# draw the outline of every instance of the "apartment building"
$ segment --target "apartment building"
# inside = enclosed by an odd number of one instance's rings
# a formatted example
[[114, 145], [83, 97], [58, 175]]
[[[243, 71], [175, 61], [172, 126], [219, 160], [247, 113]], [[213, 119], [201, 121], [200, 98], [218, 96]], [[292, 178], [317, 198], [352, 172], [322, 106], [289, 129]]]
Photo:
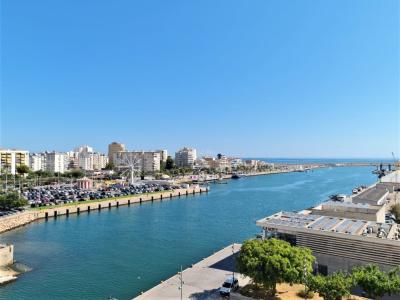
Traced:
[[121, 143], [116, 142], [112, 142], [112, 143], [108, 145], [108, 161], [113, 164], [116, 165], [117, 163], [118, 162], [114, 161], [115, 154], [119, 152], [123, 152], [126, 151], [125, 145]]
[[29, 166], [29, 152], [24, 150], [10, 149], [0, 149], [0, 173], [3, 174], [10, 174], [15, 175], [17, 172], [17, 167], [21, 165], [24, 165]]
[[45, 152], [46, 158], [46, 170], [50, 172], [64, 173], [67, 169], [68, 161], [67, 157], [65, 153], [58, 152], [52, 151], [54, 152]]
[[197, 154], [196, 149], [192, 148], [184, 147], [175, 153], [175, 162], [176, 166], [181, 167], [189, 167], [193, 168], [195, 162], [197, 158]]

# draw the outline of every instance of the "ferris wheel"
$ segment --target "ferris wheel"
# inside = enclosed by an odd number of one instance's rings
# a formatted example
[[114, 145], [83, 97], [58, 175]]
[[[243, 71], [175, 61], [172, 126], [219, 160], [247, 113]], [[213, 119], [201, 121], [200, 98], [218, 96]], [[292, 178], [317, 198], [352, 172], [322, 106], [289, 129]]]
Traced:
[[120, 153], [123, 154], [119, 157], [120, 163], [121, 161], [121, 166], [124, 170], [121, 174], [122, 176], [126, 175], [127, 180], [129, 177], [129, 183], [134, 185], [134, 181], [135, 175], [139, 174], [141, 162], [140, 159], [133, 157], [132, 156], [125, 153], [124, 154]]

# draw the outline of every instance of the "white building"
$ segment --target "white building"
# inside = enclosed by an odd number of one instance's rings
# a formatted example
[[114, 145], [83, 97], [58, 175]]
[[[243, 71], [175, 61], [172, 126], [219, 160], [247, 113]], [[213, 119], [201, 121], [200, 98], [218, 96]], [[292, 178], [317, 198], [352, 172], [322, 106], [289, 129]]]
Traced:
[[167, 150], [163, 149], [165, 150], [156, 150], [153, 152], [158, 152], [160, 155], [160, 160], [164, 162], [166, 162], [168, 155], [168, 154]]
[[81, 146], [74, 149], [74, 152], [82, 153], [84, 152], [89, 153], [94, 152], [93, 147], [87, 146], [89, 145], [83, 145], [85, 146]]
[[29, 166], [31, 170], [35, 172], [38, 171], [44, 171], [46, 168], [46, 158], [44, 154], [42, 153], [31, 153], [29, 157]]
[[126, 151], [122, 152], [118, 152], [114, 153], [113, 161], [115, 162], [117, 167], [127, 167], [133, 165], [135, 169], [139, 172], [143, 171], [148, 172], [155, 172], [160, 170], [160, 163], [161, 157], [159, 152], [151, 151]]
[[17, 167], [23, 165], [29, 166], [29, 152], [24, 150], [10, 149], [0, 149], [0, 173], [3, 174], [10, 174], [15, 175], [17, 172]]
[[93, 153], [93, 170], [100, 170], [105, 168], [108, 162], [108, 156], [104, 154], [98, 153]]
[[52, 151], [54, 152], [45, 152], [46, 158], [46, 170], [52, 172], [64, 173], [66, 171], [68, 162], [67, 157], [65, 153], [58, 152]]
[[193, 167], [197, 157], [196, 149], [184, 147], [175, 153], [175, 162], [176, 166], [181, 167]]

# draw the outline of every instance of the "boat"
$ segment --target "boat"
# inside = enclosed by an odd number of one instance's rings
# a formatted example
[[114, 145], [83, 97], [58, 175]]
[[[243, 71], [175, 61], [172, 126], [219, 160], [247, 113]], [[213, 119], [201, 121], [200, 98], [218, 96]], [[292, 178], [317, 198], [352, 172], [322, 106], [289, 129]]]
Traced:
[[233, 173], [231, 177], [233, 179], [238, 179], [244, 177], [244, 174], [237, 173]]

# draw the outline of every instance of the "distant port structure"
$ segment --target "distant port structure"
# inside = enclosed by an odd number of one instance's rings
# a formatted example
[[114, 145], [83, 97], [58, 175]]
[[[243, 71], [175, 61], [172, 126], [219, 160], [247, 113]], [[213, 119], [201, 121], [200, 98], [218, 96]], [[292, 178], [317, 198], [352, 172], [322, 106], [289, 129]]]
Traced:
[[266, 239], [274, 237], [285, 240], [294, 245], [307, 247], [311, 249], [317, 260], [316, 267], [319, 273], [328, 274], [340, 270], [348, 270], [356, 266], [375, 263], [385, 270], [391, 269], [400, 265], [400, 224], [396, 224], [391, 220], [386, 220], [386, 214], [391, 205], [400, 203], [400, 170], [389, 171], [373, 185], [354, 191], [352, 196], [341, 195], [334, 200], [330, 199], [314, 207], [298, 212], [289, 212], [281, 211], [257, 221], [256, 223], [262, 230], [261, 238]]

